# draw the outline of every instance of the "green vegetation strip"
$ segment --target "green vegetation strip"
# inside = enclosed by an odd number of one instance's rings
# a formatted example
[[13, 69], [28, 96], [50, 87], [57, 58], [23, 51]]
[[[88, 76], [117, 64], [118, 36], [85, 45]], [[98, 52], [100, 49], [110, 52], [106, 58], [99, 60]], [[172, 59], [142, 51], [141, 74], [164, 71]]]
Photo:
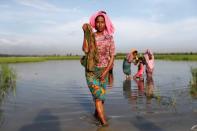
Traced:
[[164, 60], [172, 60], [175, 61], [173, 60], [178, 61], [197, 61], [197, 54], [156, 54], [155, 57], [155, 59]]
[[[197, 54], [155, 54], [154, 57], [155, 55], [155, 59], [160, 60], [165, 60], [180, 61], [197, 61]], [[116, 59], [124, 59], [126, 55], [127, 54], [120, 53], [116, 55]]]
[[36, 62], [42, 61], [46, 60], [41, 57], [0, 57], [0, 63], [13, 63], [28, 62]]
[[0, 63], [16, 63], [31, 62], [40, 62], [50, 60], [79, 60], [80, 58], [80, 56], [51, 56], [47, 57], [0, 57]]
[[[0, 63], [14, 63], [31, 62], [40, 62], [50, 60], [78, 60], [82, 57], [80, 56], [38, 56], [34, 57], [28, 56], [22, 57], [20, 56], [14, 57], [8, 56], [10, 57], [0, 57]], [[155, 54], [155, 59], [161, 60], [165, 60], [180, 61], [197, 61], [197, 54]], [[127, 55], [124, 53], [117, 53], [115, 60], [116, 59], [125, 59], [123, 58]]]

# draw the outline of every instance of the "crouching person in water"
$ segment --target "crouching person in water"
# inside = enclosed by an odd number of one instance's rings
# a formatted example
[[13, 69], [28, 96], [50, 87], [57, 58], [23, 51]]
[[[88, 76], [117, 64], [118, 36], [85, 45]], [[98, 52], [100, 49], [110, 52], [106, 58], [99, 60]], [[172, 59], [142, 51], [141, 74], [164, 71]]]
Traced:
[[145, 62], [144, 57], [139, 57], [137, 61], [139, 61], [137, 63], [138, 67], [138, 71], [137, 72], [134, 76], [134, 79], [144, 80], [143, 79], [144, 68]]
[[[86, 79], [89, 89], [92, 94], [95, 104], [95, 116], [98, 117], [101, 122], [103, 126], [109, 125], [107, 123], [105, 114], [104, 109], [104, 104], [106, 91], [106, 87], [108, 83], [108, 77], [109, 71], [113, 68], [113, 64], [115, 53], [115, 46], [113, 38], [114, 29], [113, 25], [110, 20], [105, 11], [98, 11], [98, 12], [91, 16], [90, 18], [90, 22], [88, 25], [87, 23], [83, 25], [84, 34], [83, 49], [87, 57], [86, 72]], [[91, 61], [93, 61], [94, 65], [93, 69], [87, 69], [91, 66], [88, 65], [92, 63]], [[89, 43], [89, 39], [88, 34], [92, 34], [91, 36], [92, 38]], [[93, 27], [96, 31], [97, 32], [93, 32]], [[92, 47], [95, 47], [93, 51]]]
[[127, 54], [123, 61], [123, 71], [125, 75], [126, 79], [127, 80], [128, 80], [132, 79], [131, 72], [131, 63], [135, 63], [136, 58], [137, 60], [137, 55], [138, 51], [136, 49], [132, 49], [130, 53]]
[[144, 76], [143, 78], [144, 70], [144, 66], [145, 62], [144, 57], [139, 57], [136, 64], [138, 65], [138, 70], [136, 74], [135, 74], [133, 78], [136, 83], [138, 87], [139, 93], [141, 93], [142, 94], [144, 90]]

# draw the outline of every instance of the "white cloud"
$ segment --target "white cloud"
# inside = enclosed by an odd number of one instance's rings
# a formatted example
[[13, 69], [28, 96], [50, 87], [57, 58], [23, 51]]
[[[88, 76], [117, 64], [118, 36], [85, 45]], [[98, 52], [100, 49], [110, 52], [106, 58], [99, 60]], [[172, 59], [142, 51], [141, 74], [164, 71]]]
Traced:
[[131, 47], [132, 48], [134, 47], [143, 50], [147, 48], [152, 48], [157, 51], [197, 51], [197, 46], [195, 46], [197, 42], [196, 33], [197, 35], [197, 18], [192, 18], [181, 21], [179, 21], [172, 23], [159, 23], [155, 22], [136, 19], [118, 19], [114, 20], [114, 23], [117, 30], [116, 29], [116, 33], [117, 47], [118, 51], [124, 50], [125, 51], [129, 51]]
[[8, 44], [12, 44], [11, 40], [3, 38], [0, 38], [0, 43], [1, 45]]
[[19, 54], [23, 54], [28, 53], [28, 54], [37, 53], [41, 54], [56, 53], [63, 54], [71, 52], [78, 53], [78, 54], [82, 53], [81, 49], [82, 45], [82, 39], [83, 35], [82, 28], [81, 28], [83, 23], [87, 22], [87, 18], [83, 18], [83, 19], [71, 22], [69, 22], [61, 24], [57, 23], [53, 23], [53, 27], [49, 24], [46, 26], [37, 31], [39, 33], [31, 34], [21, 34], [23, 35], [15, 34], [6, 34], [0, 33], [0, 52], [7, 52]]
[[82, 31], [82, 24], [88, 21], [88, 18], [82, 18], [82, 19], [74, 21], [62, 23], [63, 24], [57, 23], [56, 24], [56, 25], [49, 27], [45, 27], [47, 28], [43, 30], [44, 32], [56, 34], [56, 33], [60, 34], [61, 33], [65, 34], [69, 34], [73, 32], [78, 32]]
[[[182, 21], [171, 23], [161, 23], [136, 19], [114, 19], [113, 21], [116, 28], [115, 39], [117, 52], [126, 52], [130, 50], [130, 48], [136, 48], [140, 51], [144, 51], [146, 48], [150, 48], [154, 51], [158, 52], [173, 51], [197, 51], [197, 45], [196, 47], [197, 40], [196, 36], [197, 32], [197, 18], [191, 18]], [[82, 53], [81, 49], [83, 37], [82, 24], [88, 21], [88, 18], [83, 18], [83, 19], [70, 22], [66, 22], [61, 24], [52, 22], [53, 25], [48, 24], [39, 30], [34, 34], [25, 34], [21, 35], [17, 34], [0, 34], [0, 52], [5, 51], [5, 47], [7, 47], [7, 52], [30, 53], [64, 53], [69, 52], [78, 53]]]
[[37, 9], [44, 10], [42, 11], [57, 12], [77, 12], [80, 11], [76, 8], [68, 9], [61, 8], [54, 5], [50, 3], [45, 1], [46, 0], [15, 0], [16, 2], [22, 5], [30, 7]]
[[5, 35], [1, 34], [0, 35], [0, 46], [17, 46], [25, 42], [25, 39], [21, 39], [20, 36], [17, 36], [9, 34], [3, 34]]

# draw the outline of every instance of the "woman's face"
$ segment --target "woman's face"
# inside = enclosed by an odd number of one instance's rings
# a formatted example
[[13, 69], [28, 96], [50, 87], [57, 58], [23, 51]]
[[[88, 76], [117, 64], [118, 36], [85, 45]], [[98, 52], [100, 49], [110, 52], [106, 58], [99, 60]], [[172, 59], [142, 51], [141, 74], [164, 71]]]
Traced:
[[149, 59], [151, 60], [152, 59], [152, 55], [150, 54], [148, 54]]
[[137, 54], [137, 52], [133, 52], [133, 57], [136, 58]]
[[98, 16], [95, 20], [96, 30], [99, 32], [103, 32], [104, 31], [106, 27], [105, 20], [103, 16]]

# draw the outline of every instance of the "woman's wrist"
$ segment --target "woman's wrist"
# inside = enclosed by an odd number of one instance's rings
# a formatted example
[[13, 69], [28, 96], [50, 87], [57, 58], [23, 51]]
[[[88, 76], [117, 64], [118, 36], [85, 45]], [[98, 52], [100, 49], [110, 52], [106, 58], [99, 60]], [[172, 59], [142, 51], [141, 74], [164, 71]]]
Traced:
[[106, 71], [106, 75], [111, 69], [112, 68], [106, 67], [104, 71], [105, 73]]

